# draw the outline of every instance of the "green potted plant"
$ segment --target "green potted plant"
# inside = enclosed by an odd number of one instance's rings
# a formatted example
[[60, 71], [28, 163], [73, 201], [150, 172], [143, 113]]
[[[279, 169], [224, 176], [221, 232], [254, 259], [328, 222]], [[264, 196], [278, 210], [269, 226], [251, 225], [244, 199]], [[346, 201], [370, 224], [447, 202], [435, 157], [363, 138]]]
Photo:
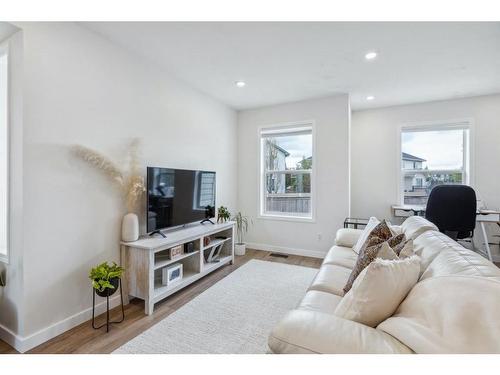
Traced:
[[96, 294], [102, 297], [110, 296], [115, 293], [118, 287], [119, 283], [119, 279], [125, 270], [114, 262], [110, 266], [107, 261], [91, 269], [89, 276], [92, 281], [92, 285], [96, 292]]
[[226, 207], [222, 206], [221, 205], [218, 209], [218, 214], [217, 223], [221, 222], [223, 223], [229, 220], [230, 218], [230, 214]]
[[248, 230], [248, 217], [241, 215], [243, 213], [239, 212], [231, 219], [236, 222], [237, 234], [237, 243], [235, 243], [235, 255], [245, 255], [246, 249], [246, 245], [243, 241], [243, 236]]

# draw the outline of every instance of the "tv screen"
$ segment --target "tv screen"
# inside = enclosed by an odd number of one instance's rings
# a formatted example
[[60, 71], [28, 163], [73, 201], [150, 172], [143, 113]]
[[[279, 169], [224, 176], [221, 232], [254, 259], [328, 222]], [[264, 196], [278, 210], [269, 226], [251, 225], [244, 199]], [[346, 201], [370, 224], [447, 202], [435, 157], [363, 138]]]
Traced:
[[201, 221], [215, 216], [215, 203], [216, 173], [208, 171], [187, 170], [153, 167], [147, 167], [147, 233], [166, 228]]

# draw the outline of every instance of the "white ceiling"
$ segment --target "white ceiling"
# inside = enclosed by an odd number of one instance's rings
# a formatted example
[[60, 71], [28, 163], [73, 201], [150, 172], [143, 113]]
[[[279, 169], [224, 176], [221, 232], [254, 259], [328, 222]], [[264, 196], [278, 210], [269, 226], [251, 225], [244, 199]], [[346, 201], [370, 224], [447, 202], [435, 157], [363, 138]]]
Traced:
[[[245, 109], [342, 93], [350, 93], [353, 110], [478, 95], [500, 92], [500, 23], [341, 23], [337, 22], [319, 23], [252, 23], [236, 22], [193, 23], [94, 22], [80, 24], [154, 62], [193, 86], [236, 109]], [[380, 55], [373, 61], [365, 61], [364, 54], [375, 49]], [[245, 88], [237, 88], [233, 83], [243, 79], [247, 84]], [[375, 95], [375, 100], [366, 102], [367, 95]]]

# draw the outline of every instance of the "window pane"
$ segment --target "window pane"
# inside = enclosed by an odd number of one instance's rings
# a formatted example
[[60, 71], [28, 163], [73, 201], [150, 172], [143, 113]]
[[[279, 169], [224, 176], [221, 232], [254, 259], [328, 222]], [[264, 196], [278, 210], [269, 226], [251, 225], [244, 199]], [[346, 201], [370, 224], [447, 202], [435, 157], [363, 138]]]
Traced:
[[443, 170], [453, 170], [462, 169], [463, 165], [463, 142], [464, 138], [463, 134], [464, 130], [460, 129], [456, 130], [438, 130], [434, 131], [402, 132], [403, 169], [420, 169]]
[[311, 193], [311, 177], [309, 173], [295, 173], [268, 173], [266, 176], [266, 190], [267, 194], [280, 194]]
[[449, 130], [440, 130], [409, 132], [402, 132], [402, 158], [401, 162], [404, 204], [417, 205], [425, 205], [431, 190], [435, 185], [450, 184], [464, 184], [464, 146], [464, 136], [468, 136], [468, 130], [460, 129], [451, 129]]
[[312, 134], [302, 134], [298, 135], [276, 136], [263, 138], [264, 146], [264, 154], [266, 170], [287, 170], [308, 169], [312, 169]]
[[311, 212], [311, 175], [308, 173], [295, 173], [270, 173], [266, 175], [265, 209], [266, 213], [277, 213], [301, 216], [310, 216]]
[[311, 201], [311, 176], [313, 164], [312, 133], [311, 128], [303, 127], [298, 133], [291, 129], [286, 129], [274, 131], [266, 130], [262, 131], [262, 154], [264, 170], [262, 174], [263, 179], [262, 184], [262, 211], [266, 214], [289, 216], [311, 217], [312, 212]]

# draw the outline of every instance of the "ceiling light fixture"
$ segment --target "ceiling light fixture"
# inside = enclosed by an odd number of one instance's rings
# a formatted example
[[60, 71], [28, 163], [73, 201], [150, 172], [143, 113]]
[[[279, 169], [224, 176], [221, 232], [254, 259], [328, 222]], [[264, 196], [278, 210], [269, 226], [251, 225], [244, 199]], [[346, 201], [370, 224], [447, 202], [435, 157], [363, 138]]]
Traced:
[[375, 99], [375, 97], [371, 95], [369, 96], [368, 97], [367, 95], [366, 100], [371, 101]]
[[365, 54], [365, 59], [368, 60], [372, 60], [376, 58], [377, 57], [377, 53], [372, 51], [373, 52], [369, 52]]
[[242, 88], [246, 86], [246, 83], [243, 81], [236, 81], [235, 84], [237, 87]]

